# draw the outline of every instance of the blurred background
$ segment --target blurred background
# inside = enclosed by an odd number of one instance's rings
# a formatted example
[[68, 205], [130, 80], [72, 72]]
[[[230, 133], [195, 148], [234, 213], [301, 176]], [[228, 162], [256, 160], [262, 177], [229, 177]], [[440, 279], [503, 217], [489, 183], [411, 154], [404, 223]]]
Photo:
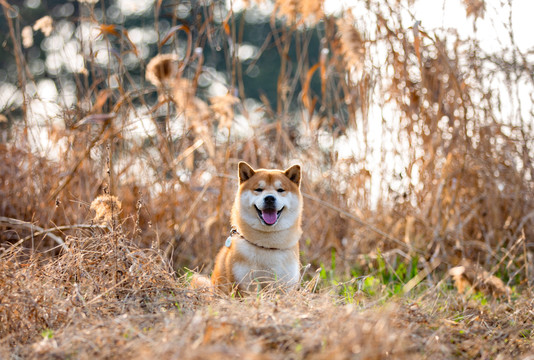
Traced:
[[304, 171], [302, 188], [305, 200], [301, 254], [302, 264], [354, 275], [386, 265], [398, 270], [400, 264], [415, 264], [422, 269], [443, 269], [468, 261], [481, 265], [511, 285], [527, 284], [534, 271], [533, 125], [534, 45], [528, 16], [533, 10], [528, 0], [446, 0], [438, 1], [392, 0], [340, 1], [310, 0], [188, 1], [138, 0], [28, 0], [0, 2], [0, 180], [0, 241], [3, 246], [22, 240], [25, 247], [52, 256], [61, 250], [49, 235], [32, 236], [29, 226], [18, 228], [5, 219], [18, 219], [45, 229], [63, 227], [53, 232], [62, 238], [78, 230], [77, 225], [98, 222], [90, 203], [100, 195], [117, 196], [121, 211], [113, 227], [120, 227], [135, 243], [160, 250], [179, 269], [186, 267], [210, 272], [217, 251], [230, 231], [229, 214], [236, 188], [237, 163], [243, 159], [255, 167], [282, 168], [300, 162]]

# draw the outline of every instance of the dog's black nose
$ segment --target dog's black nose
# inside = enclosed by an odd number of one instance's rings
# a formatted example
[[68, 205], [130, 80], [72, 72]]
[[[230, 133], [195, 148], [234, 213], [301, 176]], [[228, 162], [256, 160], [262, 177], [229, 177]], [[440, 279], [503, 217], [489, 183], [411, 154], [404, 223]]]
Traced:
[[276, 198], [274, 196], [270, 195], [269, 195], [265, 197], [264, 200], [265, 205], [269, 206], [270, 205], [274, 205], [276, 201]]

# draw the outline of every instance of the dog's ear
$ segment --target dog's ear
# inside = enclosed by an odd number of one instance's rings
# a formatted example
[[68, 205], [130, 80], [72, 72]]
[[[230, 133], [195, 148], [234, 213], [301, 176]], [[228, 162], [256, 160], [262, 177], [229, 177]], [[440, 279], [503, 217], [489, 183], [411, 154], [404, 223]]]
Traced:
[[240, 184], [246, 181], [252, 177], [255, 173], [254, 169], [247, 163], [242, 161], [238, 163], [238, 175], [240, 183]]
[[300, 165], [293, 165], [284, 172], [285, 175], [293, 182], [300, 186], [301, 176], [301, 169]]

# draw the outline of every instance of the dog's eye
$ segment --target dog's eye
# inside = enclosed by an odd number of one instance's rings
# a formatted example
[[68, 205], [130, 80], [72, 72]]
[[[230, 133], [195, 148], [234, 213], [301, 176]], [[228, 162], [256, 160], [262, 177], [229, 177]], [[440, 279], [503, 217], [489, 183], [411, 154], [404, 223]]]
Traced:
[[280, 188], [281, 189], [277, 189], [277, 193], [278, 192], [280, 193], [285, 192], [285, 190]]
[[255, 191], [257, 192], [261, 192], [264, 190], [261, 188], [256, 188]]

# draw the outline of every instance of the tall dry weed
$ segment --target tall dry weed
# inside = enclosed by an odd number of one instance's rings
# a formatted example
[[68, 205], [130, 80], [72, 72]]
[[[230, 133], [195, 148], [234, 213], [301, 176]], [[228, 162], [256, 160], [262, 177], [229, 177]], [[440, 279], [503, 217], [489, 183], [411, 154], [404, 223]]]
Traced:
[[[528, 78], [524, 67], [511, 68], [498, 60], [508, 54], [470, 56], [478, 39], [464, 40], [454, 34], [432, 33], [416, 21], [402, 23], [403, 2], [368, 2], [362, 13], [324, 16], [322, 2], [301, 0], [279, 5], [270, 22], [271, 36], [255, 57], [272, 48], [280, 55], [276, 106], [263, 98], [263, 108], [251, 109], [244, 97], [242, 71], [235, 45], [242, 43], [245, 20], [230, 12], [221, 21], [215, 20], [215, 7], [202, 7], [203, 14], [186, 25], [171, 11], [173, 26], [158, 37], [159, 56], [143, 60], [127, 29], [114, 24], [100, 24], [93, 10], [98, 4], [84, 7], [78, 24], [87, 21], [98, 25], [99, 44], [117, 51], [104, 66], [92, 49], [97, 43], [84, 39], [84, 71], [71, 76], [77, 87], [77, 102], [64, 112], [61, 128], [41, 124], [37, 131], [49, 131], [60, 160], [52, 160], [29, 149], [27, 128], [10, 127], [10, 142], [2, 146], [1, 216], [32, 222], [64, 238], [71, 230], [53, 231], [55, 226], [89, 224], [91, 200], [106, 192], [123, 203], [119, 219], [125, 231], [135, 231], [136, 243], [161, 248], [177, 267], [188, 266], [210, 269], [215, 253], [229, 230], [229, 211], [236, 188], [235, 167], [240, 159], [260, 167], [283, 167], [291, 161], [300, 160], [305, 172], [303, 187], [306, 197], [304, 218], [303, 259], [315, 266], [328, 261], [335, 250], [339, 269], [347, 272], [366, 255], [375, 256], [378, 249], [388, 254], [404, 254], [406, 258], [416, 254], [429, 263], [437, 259], [447, 268], [466, 258], [481, 263], [485, 269], [526, 276], [532, 251], [532, 162], [531, 119], [508, 119], [498, 106], [506, 91], [514, 96], [521, 81]], [[206, 48], [221, 49], [227, 64], [227, 95], [211, 97], [198, 83], [206, 73]], [[24, 248], [46, 250], [58, 244], [49, 238], [2, 224], [2, 242], [13, 243], [24, 238]], [[142, 80], [154, 85], [138, 83], [123, 61], [128, 56], [138, 58]], [[465, 1], [467, 13], [482, 17], [484, 7], [475, 1]], [[484, 80], [508, 75], [507, 90], [498, 89]], [[19, 61], [21, 85], [34, 81], [22, 76], [28, 64]], [[313, 35], [319, 37], [319, 49], [309, 49]], [[313, 17], [323, 20], [317, 29], [308, 20]], [[162, 17], [162, 8], [155, 7], [155, 18]], [[141, 128], [146, 130], [140, 138], [132, 135]], [[515, 245], [524, 231], [524, 245]], [[513, 70], [518, 74], [516, 83], [509, 76]], [[373, 62], [385, 53], [382, 64]], [[377, 128], [382, 133], [380, 143], [376, 137]], [[481, 62], [497, 68], [490, 71]], [[261, 113], [259, 121], [252, 116]]]

